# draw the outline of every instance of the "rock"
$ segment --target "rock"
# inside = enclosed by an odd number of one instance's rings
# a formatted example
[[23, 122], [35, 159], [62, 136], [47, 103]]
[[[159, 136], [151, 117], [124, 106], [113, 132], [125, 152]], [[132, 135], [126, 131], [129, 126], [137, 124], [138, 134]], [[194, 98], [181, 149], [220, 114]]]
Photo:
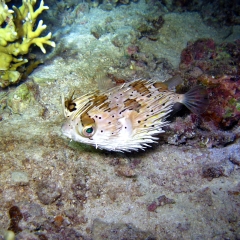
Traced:
[[87, 198], [86, 194], [88, 189], [87, 184], [87, 173], [83, 171], [85, 170], [83, 169], [78, 169], [74, 175], [73, 179], [73, 183], [71, 185], [71, 189], [73, 193], [73, 195], [77, 201], [81, 204], [83, 204], [87, 199]]
[[222, 176], [228, 177], [233, 172], [234, 168], [234, 166], [232, 162], [228, 161], [224, 161], [220, 163], [218, 163], [206, 164], [202, 169], [202, 174], [204, 178], [206, 178], [211, 181], [214, 178], [218, 178]]
[[17, 172], [12, 172], [11, 176], [11, 180], [15, 183], [21, 185], [28, 185], [29, 181], [28, 174], [24, 172], [20, 172], [16, 171]]
[[163, 206], [167, 204], [174, 204], [175, 202], [175, 200], [167, 198], [165, 195], [163, 195], [159, 197], [155, 200], [147, 207], [148, 211], [153, 212], [157, 209], [157, 207]]
[[156, 238], [149, 232], [144, 232], [130, 224], [124, 224], [116, 223], [118, 224], [110, 223], [106, 223], [97, 219], [95, 219], [93, 224], [92, 233], [92, 238], [95, 240], [100, 240], [109, 239], [114, 240], [123, 239], [140, 240], [144, 240], [146, 239], [151, 240], [155, 240]]
[[37, 194], [38, 198], [42, 204], [47, 205], [51, 204], [57, 200], [61, 195], [61, 191], [58, 187], [56, 183], [47, 181], [44, 181], [39, 183], [37, 189]]
[[199, 190], [189, 197], [189, 200], [192, 202], [198, 203], [205, 206], [212, 206], [213, 204], [212, 194], [212, 190], [208, 187], [204, 188]]
[[132, 167], [125, 165], [121, 166], [117, 166], [115, 169], [115, 173], [119, 176], [131, 177], [135, 177], [136, 175], [136, 174], [133, 169], [130, 168]]
[[35, 92], [34, 85], [32, 84], [26, 84], [24, 83], [19, 86], [12, 92], [8, 95], [7, 103], [8, 107], [10, 107], [14, 114], [15, 113], [21, 114], [24, 112], [35, 102], [35, 96], [34, 98]]

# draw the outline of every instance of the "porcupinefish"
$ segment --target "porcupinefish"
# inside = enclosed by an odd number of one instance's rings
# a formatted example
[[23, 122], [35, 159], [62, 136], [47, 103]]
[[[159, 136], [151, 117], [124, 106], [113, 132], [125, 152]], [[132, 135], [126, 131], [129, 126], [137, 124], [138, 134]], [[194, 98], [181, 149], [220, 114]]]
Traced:
[[67, 120], [62, 127], [62, 133], [69, 138], [75, 141], [95, 146], [96, 148], [122, 152], [127, 151], [136, 151], [151, 146], [150, 144], [158, 140], [158, 134], [165, 132], [162, 128], [168, 124], [167, 118], [172, 110], [175, 103], [182, 103], [191, 110], [194, 114], [201, 114], [205, 109], [207, 105], [207, 91], [202, 87], [198, 86], [193, 88], [185, 94], [179, 94], [168, 90], [167, 86], [160, 82], [156, 82], [149, 80], [137, 80], [118, 86], [106, 91], [97, 91], [86, 94], [78, 98], [73, 99], [72, 95], [68, 100], [63, 98], [64, 114]]

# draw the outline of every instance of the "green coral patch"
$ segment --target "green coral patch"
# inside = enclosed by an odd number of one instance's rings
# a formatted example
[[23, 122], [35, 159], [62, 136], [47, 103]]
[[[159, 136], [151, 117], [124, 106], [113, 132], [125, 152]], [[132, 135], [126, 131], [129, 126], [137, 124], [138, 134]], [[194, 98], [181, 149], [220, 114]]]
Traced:
[[228, 118], [232, 117], [233, 113], [232, 109], [228, 108], [227, 108], [223, 117], [224, 118]]
[[21, 85], [8, 95], [7, 104], [10, 109], [15, 113], [21, 114], [22, 113], [34, 102], [35, 102], [34, 94], [31, 90], [31, 86], [30, 86], [26, 84], [21, 84]]
[[56, 80], [57, 79], [42, 78], [34, 76], [33, 79], [34, 82], [38, 85], [44, 87], [42, 86], [47, 86]]
[[236, 105], [236, 99], [233, 98], [229, 100], [229, 105], [234, 106]]
[[236, 106], [237, 111], [240, 111], [240, 102], [238, 102], [237, 101]]
[[99, 150], [91, 146], [81, 143], [73, 141], [70, 141], [68, 145], [70, 148], [80, 151], [86, 152], [90, 152], [94, 153], [95, 152], [99, 153]]

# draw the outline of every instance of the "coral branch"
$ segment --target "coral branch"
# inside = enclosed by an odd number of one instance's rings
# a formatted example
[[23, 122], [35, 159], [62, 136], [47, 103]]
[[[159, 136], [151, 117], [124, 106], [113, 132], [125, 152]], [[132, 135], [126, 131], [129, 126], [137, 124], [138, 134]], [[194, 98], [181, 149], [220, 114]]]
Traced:
[[[22, 5], [18, 8], [13, 5], [13, 10], [9, 10], [7, 5], [5, 4], [4, 0], [0, 0], [0, 72], [0, 87], [5, 87], [11, 84], [19, 81], [21, 74], [17, 73], [13, 74], [13, 70], [17, 72], [17, 68], [29, 61], [21, 57], [17, 59], [13, 56], [21, 56], [28, 53], [31, 45], [34, 44], [38, 46], [44, 54], [46, 51], [43, 44], [46, 44], [55, 47], [55, 43], [52, 41], [50, 41], [51, 37], [51, 33], [49, 33], [44, 37], [39, 37], [43, 31], [47, 26], [43, 24], [42, 20], [39, 21], [36, 30], [34, 28], [37, 18], [44, 10], [48, 10], [50, 8], [48, 6], [44, 6], [44, 2], [45, 1], [41, 0], [38, 8], [34, 12], [34, 5], [36, 4], [36, 0], [23, 0]], [[8, 71], [12, 71], [9, 74]], [[5, 80], [2, 82], [3, 78]]]

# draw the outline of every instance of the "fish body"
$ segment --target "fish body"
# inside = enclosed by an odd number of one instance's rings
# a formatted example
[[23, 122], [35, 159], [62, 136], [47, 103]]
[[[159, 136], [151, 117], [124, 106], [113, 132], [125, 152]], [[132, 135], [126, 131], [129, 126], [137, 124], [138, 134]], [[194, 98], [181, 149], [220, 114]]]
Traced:
[[145, 149], [158, 140], [157, 134], [164, 132], [162, 128], [168, 124], [166, 119], [172, 110], [175, 103], [179, 102], [184, 104], [195, 113], [201, 112], [205, 108], [207, 99], [206, 92], [201, 86], [189, 91], [187, 94], [178, 94], [168, 90], [167, 86], [162, 83], [149, 80], [137, 80], [113, 88], [106, 91], [96, 91], [74, 99], [63, 100], [64, 108], [64, 113], [67, 119], [62, 128], [62, 133], [66, 136], [75, 141], [95, 146], [96, 148], [122, 152], [127, 151], [136, 151], [140, 149]]

